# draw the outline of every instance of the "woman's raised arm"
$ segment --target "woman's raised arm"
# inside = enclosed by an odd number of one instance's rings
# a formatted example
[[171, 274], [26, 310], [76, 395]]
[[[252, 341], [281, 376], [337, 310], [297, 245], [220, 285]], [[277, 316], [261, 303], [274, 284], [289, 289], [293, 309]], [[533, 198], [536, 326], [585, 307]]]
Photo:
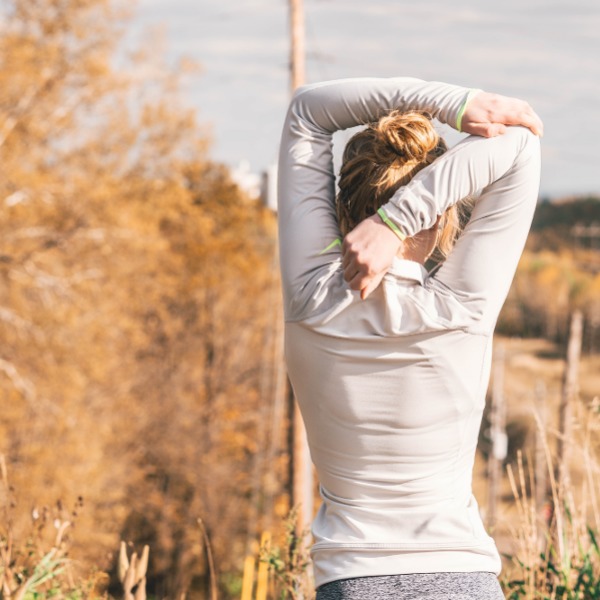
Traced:
[[296, 319], [301, 314], [308, 298], [318, 291], [318, 283], [325, 269], [340, 255], [339, 244], [327, 249], [340, 235], [334, 208], [335, 186], [332, 158], [332, 134], [336, 131], [375, 121], [392, 109], [411, 110], [426, 110], [441, 121], [454, 127], [470, 91], [463, 87], [409, 78], [358, 78], [321, 83], [300, 88], [293, 98], [286, 117], [280, 146], [278, 196], [280, 258], [286, 319]]
[[[357, 226], [345, 239], [342, 248], [344, 275], [352, 289], [361, 291], [361, 295], [364, 299], [378, 286], [397, 252], [401, 243], [399, 238], [376, 214]], [[543, 135], [543, 122], [526, 101], [504, 96], [480, 91], [471, 96], [463, 108], [463, 114], [459, 118], [458, 129], [478, 136], [493, 137], [506, 133], [508, 125], [522, 125], [538, 136]], [[393, 224], [401, 230], [407, 228], [401, 217], [390, 215]], [[429, 212], [426, 216], [431, 222], [435, 221], [435, 207], [430, 203]], [[418, 232], [413, 223], [413, 230], [405, 231], [406, 235], [414, 235]]]

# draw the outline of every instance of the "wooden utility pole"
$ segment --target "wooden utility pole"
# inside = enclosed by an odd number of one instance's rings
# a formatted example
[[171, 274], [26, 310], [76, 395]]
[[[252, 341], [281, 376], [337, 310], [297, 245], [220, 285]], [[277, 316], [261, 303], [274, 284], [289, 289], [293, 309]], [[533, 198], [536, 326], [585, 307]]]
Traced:
[[300, 86], [304, 84], [306, 79], [305, 58], [305, 26], [303, 4], [303, 0], [289, 0], [290, 4], [291, 47], [290, 61], [291, 77], [291, 89], [292, 93]]
[[573, 405], [578, 392], [578, 380], [583, 328], [583, 316], [581, 310], [574, 310], [571, 319], [566, 361], [559, 417], [558, 462], [557, 480], [562, 488], [568, 485], [570, 477], [569, 466], [573, 432]]
[[492, 402], [490, 418], [490, 427], [491, 449], [488, 461], [488, 476], [489, 480], [487, 524], [490, 528], [494, 526], [497, 519], [497, 511], [498, 499], [501, 490], [502, 472], [502, 466], [507, 454], [506, 415], [506, 406], [504, 394], [504, 372], [505, 354], [503, 346], [499, 346], [496, 351], [494, 362], [492, 394]]
[[547, 452], [547, 442], [546, 433], [548, 417], [547, 412], [547, 390], [543, 380], [538, 380], [535, 389], [535, 418], [536, 422], [535, 439], [535, 459], [534, 468], [535, 496], [535, 505], [538, 516], [538, 534], [538, 541], [541, 550], [546, 540], [551, 512], [551, 507], [548, 502], [548, 492], [549, 462]]
[[[290, 437], [290, 451], [292, 490], [291, 496], [293, 505], [298, 507], [298, 518], [297, 527], [299, 534], [309, 527], [313, 513], [313, 482], [312, 467], [305, 429], [302, 417], [290, 386], [289, 387], [289, 402], [290, 428], [293, 433]], [[289, 0], [290, 6], [291, 50], [290, 54], [291, 92], [305, 83], [305, 32], [304, 13], [302, 0]]]
[[536, 497], [536, 506], [538, 510], [543, 508], [547, 500], [548, 462], [546, 454], [546, 441], [547, 411], [547, 392], [545, 384], [542, 379], [536, 383], [535, 394], [536, 429], [535, 444], [535, 473]]

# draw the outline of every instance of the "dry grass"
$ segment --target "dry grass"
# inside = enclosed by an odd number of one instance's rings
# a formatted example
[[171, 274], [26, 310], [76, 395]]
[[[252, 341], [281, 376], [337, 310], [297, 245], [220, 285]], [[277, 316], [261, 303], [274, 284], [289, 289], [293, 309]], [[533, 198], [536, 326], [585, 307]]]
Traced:
[[[540, 340], [499, 339], [495, 342], [503, 344], [506, 353], [505, 390], [508, 407], [508, 431], [518, 432], [519, 451], [509, 453], [506, 476], [503, 480], [498, 522], [492, 533], [505, 560], [504, 575], [510, 599], [586, 599], [600, 598], [600, 556], [593, 532], [600, 531], [600, 460], [599, 443], [600, 417], [598, 396], [600, 392], [600, 356], [583, 357], [580, 367], [580, 394], [574, 410], [574, 438], [571, 445], [570, 477], [565, 481], [555, 481], [556, 444], [558, 437], [558, 418], [564, 363], [560, 349], [550, 343]], [[535, 439], [537, 433], [543, 448], [543, 465], [548, 487], [541, 503], [535, 473]], [[487, 497], [487, 482], [484, 462], [480, 454], [476, 466], [474, 486], [479, 499]]]
[[[502, 484], [497, 523], [492, 533], [505, 560], [503, 578], [509, 600], [600, 600], [600, 552], [594, 532], [600, 531], [600, 382], [600, 356], [584, 357], [581, 364], [580, 397], [576, 407], [570, 478], [563, 484], [554, 479], [559, 404], [564, 364], [559, 348], [542, 340], [505, 339], [495, 340], [504, 345], [506, 360], [504, 380], [508, 409], [508, 431], [522, 432], [512, 439], [513, 445]], [[68, 557], [68, 534], [70, 523], [46, 513], [43, 523], [34, 515], [31, 535], [19, 545], [11, 531], [12, 494], [5, 467], [0, 463], [0, 503], [4, 512], [0, 524], [0, 597], [13, 600], [26, 600], [30, 598], [96, 598], [101, 596], [95, 579], [76, 585]], [[309, 597], [308, 556], [304, 537], [295, 535], [296, 526], [292, 516], [285, 525], [281, 545], [262, 549], [261, 558], [272, 570], [273, 579], [270, 586], [272, 598]], [[548, 491], [540, 504], [537, 490], [539, 483], [535, 477], [534, 443], [536, 431], [541, 436]], [[487, 488], [486, 467], [482, 454], [477, 454], [473, 485], [485, 518]], [[539, 412], [542, 405], [545, 417]]]

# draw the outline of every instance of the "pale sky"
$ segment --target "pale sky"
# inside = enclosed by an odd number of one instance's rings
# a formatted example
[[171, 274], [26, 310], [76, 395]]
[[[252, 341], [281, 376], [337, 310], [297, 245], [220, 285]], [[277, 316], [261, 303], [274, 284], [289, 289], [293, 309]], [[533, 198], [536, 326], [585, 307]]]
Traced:
[[[596, 0], [454, 0], [395, 1], [391, 0], [305, 0], [307, 31], [307, 82], [358, 76], [410, 76], [480, 88], [528, 100], [544, 120], [542, 194], [553, 197], [600, 192], [600, 47], [600, 2]], [[201, 64], [202, 71], [189, 82], [186, 91], [190, 103], [197, 108], [200, 122], [211, 126], [213, 158], [233, 166], [246, 158], [256, 172], [276, 161], [279, 136], [289, 96], [288, 0], [139, 0], [135, 21], [136, 31], [160, 25], [164, 27], [169, 58], [189, 57]]]

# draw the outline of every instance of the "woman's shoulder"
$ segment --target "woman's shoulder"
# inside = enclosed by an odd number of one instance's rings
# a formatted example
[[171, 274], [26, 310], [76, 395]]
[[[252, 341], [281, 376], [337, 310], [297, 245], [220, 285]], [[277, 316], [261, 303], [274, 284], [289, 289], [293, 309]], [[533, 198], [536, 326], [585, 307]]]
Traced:
[[344, 279], [340, 257], [315, 272], [300, 294], [293, 300], [286, 316], [286, 321], [300, 323], [306, 327], [330, 336], [353, 338], [374, 338], [420, 334], [428, 332], [459, 329], [466, 330], [476, 324], [482, 313], [482, 299], [474, 297], [458, 297], [438, 283], [422, 265], [411, 261], [395, 260], [378, 288], [365, 300], [360, 299], [360, 293], [350, 289]]

